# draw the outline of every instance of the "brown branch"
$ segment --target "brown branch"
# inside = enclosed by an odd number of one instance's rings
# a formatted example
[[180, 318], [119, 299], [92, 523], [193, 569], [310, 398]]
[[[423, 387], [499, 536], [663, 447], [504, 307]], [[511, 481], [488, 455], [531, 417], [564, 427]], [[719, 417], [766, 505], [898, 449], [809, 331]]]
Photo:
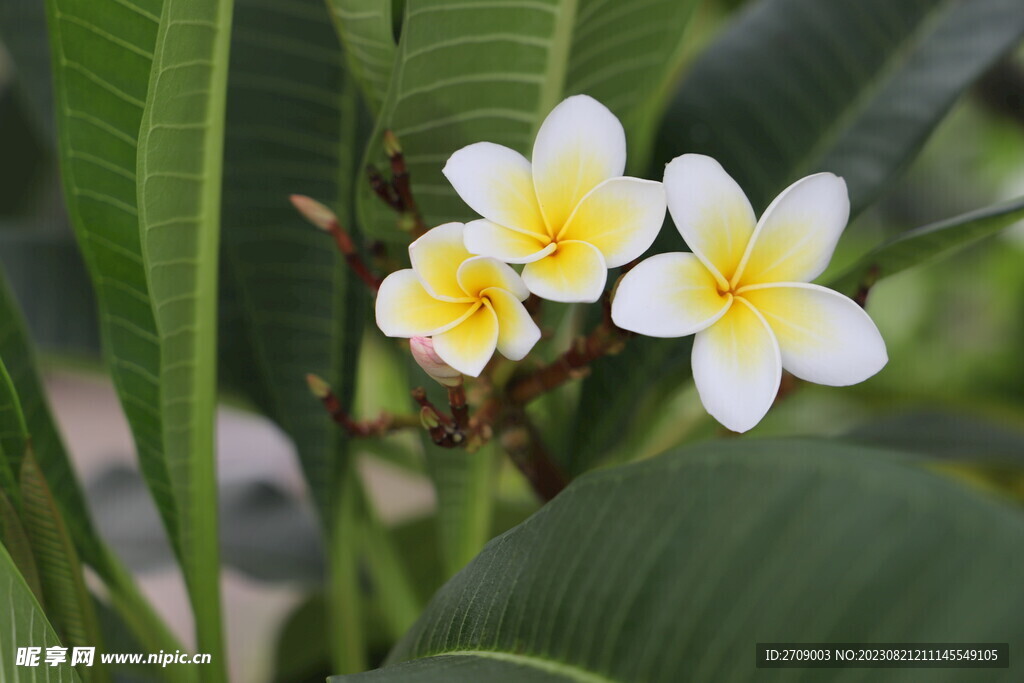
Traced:
[[365, 438], [386, 435], [396, 431], [419, 426], [419, 420], [412, 416], [402, 416], [383, 413], [375, 420], [357, 421], [351, 417], [326, 381], [314, 374], [307, 374], [306, 379], [310, 390], [321, 402], [334, 422], [343, 428], [352, 438]]
[[456, 422], [453, 418], [437, 408], [429, 399], [423, 387], [418, 387], [412, 390], [411, 395], [421, 409], [421, 420], [423, 425], [428, 431], [434, 444], [445, 448], [453, 448], [465, 446], [467, 439], [466, 433], [458, 428]]
[[514, 404], [524, 405], [571, 380], [585, 376], [592, 362], [606, 355], [613, 355], [621, 351], [628, 337], [628, 333], [615, 326], [610, 319], [610, 314], [606, 313], [605, 318], [588, 336], [577, 338], [568, 350], [554, 361], [530, 374], [519, 378], [510, 383], [505, 393]]
[[455, 429], [464, 433], [468, 431], [470, 419], [469, 412], [464, 385], [460, 382], [457, 386], [448, 386], [448, 398], [454, 421], [454, 425]]
[[877, 282], [879, 278], [880, 272], [879, 266], [874, 265], [869, 268], [861, 282], [856, 293], [853, 297], [853, 301], [858, 304], [861, 308], [865, 308], [870, 291]]
[[384, 130], [383, 141], [385, 152], [389, 158], [392, 177], [391, 184], [394, 192], [397, 196], [400, 216], [399, 228], [410, 232], [415, 239], [427, 232], [427, 228], [412, 191], [410, 174], [405, 160], [403, 151], [397, 138], [391, 130]]
[[351, 237], [341, 225], [333, 211], [324, 205], [304, 195], [290, 195], [291, 202], [304, 218], [316, 227], [332, 236], [339, 251], [343, 256], [347, 264], [372, 292], [376, 293], [379, 288], [381, 281], [364, 262]]
[[553, 460], [544, 445], [540, 433], [530, 420], [522, 406], [509, 406], [502, 414], [499, 429], [499, 442], [539, 497], [546, 502], [552, 499], [568, 485], [569, 481], [564, 473]]

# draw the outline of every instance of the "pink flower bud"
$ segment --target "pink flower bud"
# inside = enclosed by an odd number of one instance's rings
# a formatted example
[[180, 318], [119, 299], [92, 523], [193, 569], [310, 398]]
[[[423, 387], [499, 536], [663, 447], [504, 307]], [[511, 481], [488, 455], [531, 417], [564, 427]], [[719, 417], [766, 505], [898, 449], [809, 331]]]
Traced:
[[445, 387], [458, 387], [462, 382], [462, 374], [447, 364], [439, 357], [434, 349], [432, 340], [425, 337], [417, 336], [410, 339], [410, 346], [413, 357], [419, 366], [432, 378]]

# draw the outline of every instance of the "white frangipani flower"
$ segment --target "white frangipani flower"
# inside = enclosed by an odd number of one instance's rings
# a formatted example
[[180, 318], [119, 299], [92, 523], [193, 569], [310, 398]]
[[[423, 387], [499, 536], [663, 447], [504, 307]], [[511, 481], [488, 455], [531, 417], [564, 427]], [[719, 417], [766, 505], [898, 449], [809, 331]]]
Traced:
[[431, 337], [434, 351], [442, 361], [465, 375], [478, 376], [491, 358], [496, 349], [511, 360], [521, 360], [541, 337], [540, 330], [521, 303], [529, 294], [520, 277], [511, 267], [492, 258], [469, 254], [464, 245], [464, 224], [450, 223], [433, 228], [409, 246], [412, 268], [394, 272], [381, 283], [376, 302], [376, 322], [385, 335], [392, 337]]
[[799, 180], [780, 194], [757, 222], [752, 207], [737, 183], [711, 158], [690, 153], [677, 158], [667, 166], [664, 181], [670, 214], [693, 253], [664, 253], [643, 261], [621, 279], [612, 305], [612, 319], [619, 327], [653, 337], [679, 337], [696, 333], [691, 360], [695, 383], [706, 410], [723, 425], [737, 433], [752, 429], [771, 407], [779, 387], [783, 368], [802, 379], [821, 384], [843, 386], [858, 383], [877, 373], [888, 362], [884, 341], [870, 317], [853, 300], [825, 287], [808, 283], [825, 269], [849, 217], [849, 200], [844, 180], [830, 173], [820, 173]]
[[626, 160], [626, 138], [621, 123], [606, 107], [587, 95], [568, 98], [553, 109], [538, 131], [531, 162], [513, 149], [485, 142], [470, 145], [452, 154], [443, 171], [462, 199], [484, 219], [466, 224], [466, 245], [470, 252], [490, 256], [508, 263], [526, 264], [522, 276], [527, 288], [541, 298], [565, 302], [594, 302], [603, 294], [608, 268], [618, 267], [640, 256], [653, 242], [663, 222], [666, 208], [662, 183], [622, 176]]

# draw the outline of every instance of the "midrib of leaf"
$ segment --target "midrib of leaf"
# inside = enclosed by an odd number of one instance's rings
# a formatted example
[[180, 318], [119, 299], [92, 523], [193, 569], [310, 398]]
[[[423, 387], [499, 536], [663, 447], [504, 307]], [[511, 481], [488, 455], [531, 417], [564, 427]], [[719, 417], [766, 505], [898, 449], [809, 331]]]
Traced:
[[369, 108], [374, 112], [378, 111], [387, 95], [389, 82], [397, 51], [392, 32], [392, 2], [383, 0], [327, 0], [338, 35], [344, 44], [350, 73], [354, 74], [362, 86]]
[[540, 656], [494, 650], [455, 650], [446, 652], [441, 652], [425, 655], [416, 660], [448, 656], [467, 656], [491, 659], [538, 670], [562, 676], [578, 683], [623, 683], [567, 663]]
[[[97, 295], [104, 354], [135, 442], [141, 466], [174, 547], [180, 556], [177, 517], [167, 464], [163, 457], [161, 418], [155, 409], [160, 391], [158, 380], [160, 353], [139, 242], [134, 165], [145, 81], [130, 83], [140, 91], [123, 98], [111, 94], [124, 91], [109, 83], [119, 71], [147, 67], [151, 61], [159, 17], [126, 0], [110, 8], [94, 2], [66, 7], [66, 0], [47, 0], [47, 8], [55, 87], [55, 102], [63, 182], [69, 214]], [[73, 61], [65, 50], [78, 44], [64, 34], [65, 24], [87, 33], [101, 47], [121, 50], [118, 58], [105, 62], [99, 54], [85, 52], [82, 58], [95, 60], [86, 65]], [[47, 450], [37, 443], [40, 463], [46, 470]], [[115, 35], [116, 26], [131, 32], [131, 40]], [[73, 80], [87, 78], [87, 87], [72, 88]], [[55, 489], [63, 494], [63, 488], [47, 473]], [[91, 564], [96, 560], [91, 554], [84, 557]], [[104, 102], [113, 95], [117, 103]]]
[[548, 67], [542, 83], [538, 100], [538, 108], [531, 137], [534, 138], [545, 117], [563, 98], [569, 66], [569, 57], [573, 42], [572, 38], [577, 14], [578, 0], [561, 0], [559, 4], [549, 50]]
[[814, 170], [827, 153], [843, 136], [853, 122], [866, 111], [889, 80], [904, 64], [907, 59], [940, 22], [943, 16], [951, 5], [952, 0], [941, 0], [933, 8], [929, 9], [918, 25], [898, 45], [839, 116], [835, 117], [815, 143], [803, 156], [794, 162], [790, 178], [799, 178]]
[[222, 151], [232, 4], [229, 0], [165, 0], [139, 138], [138, 159], [138, 200], [142, 250], [161, 349], [160, 378], [160, 407], [165, 425], [163, 445], [180, 514], [183, 567], [194, 611], [199, 648], [213, 656], [208, 679], [223, 680], [224, 670], [220, 609], [215, 457], [217, 260], [218, 256]]

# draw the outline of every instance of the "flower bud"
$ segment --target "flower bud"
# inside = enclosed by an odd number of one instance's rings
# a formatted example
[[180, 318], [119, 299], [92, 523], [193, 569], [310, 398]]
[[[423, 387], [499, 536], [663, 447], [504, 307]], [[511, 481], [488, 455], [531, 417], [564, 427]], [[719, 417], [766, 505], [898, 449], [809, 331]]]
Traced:
[[291, 195], [290, 199], [293, 205], [300, 214], [309, 222], [321, 230], [329, 232], [338, 225], [337, 217], [333, 211], [323, 204], [309, 197], [302, 195]]
[[432, 378], [445, 387], [458, 387], [462, 382], [462, 374], [447, 364], [439, 357], [434, 349], [432, 340], [425, 337], [417, 336], [410, 339], [410, 346], [413, 357], [419, 366]]
[[307, 374], [306, 377], [307, 384], [312, 394], [317, 398], [322, 400], [330, 394], [331, 390], [327, 382], [320, 377], [314, 374]]
[[392, 130], [385, 130], [383, 136], [383, 143], [386, 155], [390, 158], [393, 158], [398, 155], [402, 154], [402, 149], [398, 140]]

